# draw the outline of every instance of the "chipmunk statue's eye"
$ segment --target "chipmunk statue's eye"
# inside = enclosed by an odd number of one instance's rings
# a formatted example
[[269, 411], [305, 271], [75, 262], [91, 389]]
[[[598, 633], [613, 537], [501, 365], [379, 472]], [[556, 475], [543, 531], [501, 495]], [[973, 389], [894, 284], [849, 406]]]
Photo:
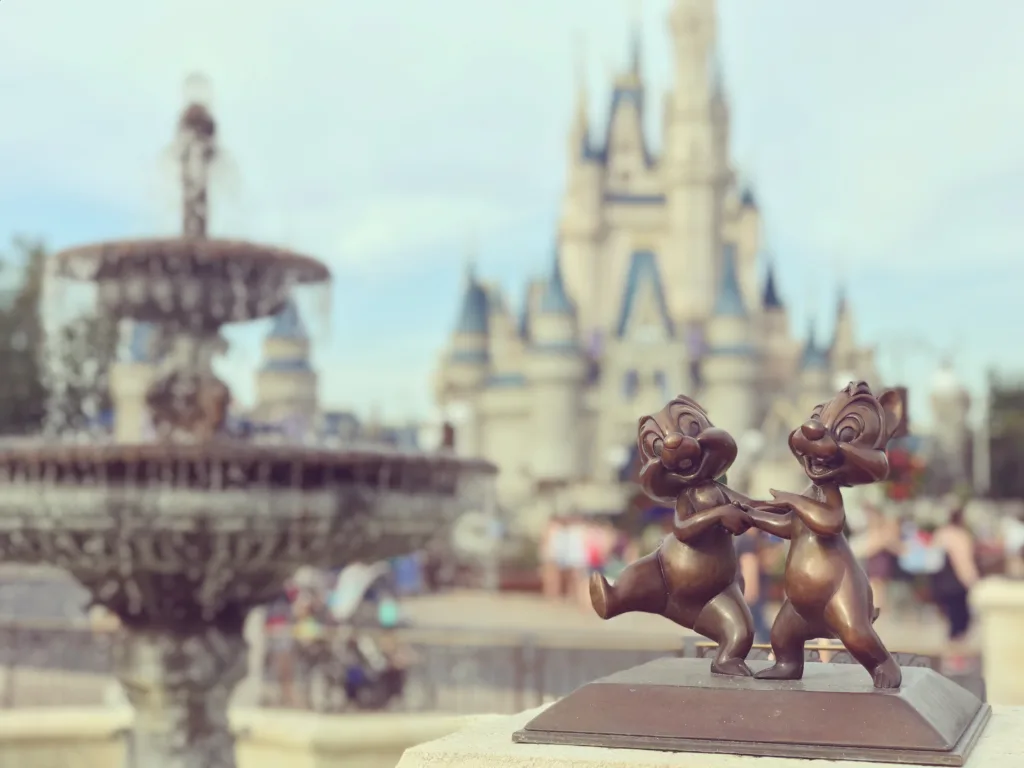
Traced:
[[640, 437], [640, 446], [643, 453], [647, 458], [654, 459], [660, 458], [661, 450], [663, 444], [663, 440], [661, 432], [656, 426], [653, 421], [647, 421], [642, 429]]
[[852, 426], [846, 426], [839, 430], [837, 436], [837, 440], [841, 443], [851, 443], [858, 437], [858, 430]]
[[685, 415], [679, 418], [679, 425], [680, 433], [692, 437], [698, 436], [702, 430], [702, 426], [699, 420], [692, 416], [687, 416]]
[[864, 430], [864, 421], [856, 412], [844, 417], [836, 427], [833, 433], [840, 442], [854, 442]]

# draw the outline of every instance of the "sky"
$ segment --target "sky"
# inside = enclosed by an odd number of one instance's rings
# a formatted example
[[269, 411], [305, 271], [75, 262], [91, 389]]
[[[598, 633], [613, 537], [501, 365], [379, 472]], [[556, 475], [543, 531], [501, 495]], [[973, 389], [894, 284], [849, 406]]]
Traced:
[[[643, 67], [650, 92], [649, 132], [657, 146], [661, 95], [671, 84], [666, 0], [486, 0], [305, 0], [299, 3], [186, 0], [4, 0], [0, 5], [0, 244], [15, 233], [40, 237], [56, 248], [94, 239], [173, 233], [178, 228], [174, 175], [167, 150], [190, 73], [207, 76], [226, 154], [214, 188], [213, 234], [267, 240], [326, 260], [334, 273], [330, 311], [311, 312], [324, 405], [401, 419], [425, 416], [432, 407], [432, 372], [454, 322], [466, 259], [473, 253], [482, 277], [503, 282], [517, 298], [527, 278], [548, 269], [556, 226], [577, 62], [583, 61], [595, 122], [603, 122], [612, 75], [627, 62], [631, 19], [639, 17], [644, 39]], [[963, 379], [980, 394], [989, 367], [1013, 374], [1024, 369], [1022, 314], [1016, 310], [1024, 281], [1024, 91], [1022, 87], [1024, 5], [1003, 0], [863, 0], [857, 4], [799, 0], [720, 0], [720, 37], [726, 85], [732, 106], [735, 162], [755, 189], [765, 217], [765, 250], [776, 262], [780, 287], [800, 334], [815, 319], [821, 334], [829, 333], [837, 286], [842, 280], [856, 312], [860, 341], [876, 345], [886, 381], [912, 385], [911, 416], [925, 416], [927, 386], [941, 356], [950, 355]], [[259, 356], [257, 327], [240, 333], [222, 366], [244, 403]]]

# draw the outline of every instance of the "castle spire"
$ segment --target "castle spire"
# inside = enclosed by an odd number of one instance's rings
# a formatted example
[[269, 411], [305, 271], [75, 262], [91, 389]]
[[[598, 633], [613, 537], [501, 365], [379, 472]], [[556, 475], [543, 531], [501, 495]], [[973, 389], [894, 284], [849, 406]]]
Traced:
[[723, 106], [726, 102], [724, 75], [720, 53], [716, 47], [711, 53], [709, 66], [710, 70], [709, 74], [711, 81], [711, 87], [712, 99], [717, 103]]
[[465, 269], [465, 286], [455, 331], [457, 334], [472, 335], [486, 335], [489, 330], [489, 304], [486, 291], [477, 278], [475, 260], [475, 250], [471, 248], [467, 253]]
[[570, 315], [574, 313], [574, 307], [565, 290], [558, 252], [556, 247], [553, 257], [552, 272], [546, 283], [540, 299], [539, 308], [541, 312], [549, 314]]
[[643, 4], [642, 0], [633, 0], [631, 9], [632, 21], [630, 68], [631, 73], [638, 81], [641, 77], [642, 53], [642, 48]]
[[813, 318], [809, 320], [808, 333], [801, 361], [801, 368], [804, 370], [823, 370], [828, 368], [828, 359], [827, 352], [817, 344], [815, 322]]
[[836, 311], [834, 333], [832, 344], [833, 353], [840, 358], [845, 359], [853, 353], [856, 347], [852, 313], [848, 299], [845, 285], [840, 283], [836, 303]]
[[586, 82], [586, 66], [585, 45], [582, 34], [578, 35], [574, 77], [575, 81], [575, 110], [571, 135], [570, 157], [573, 161], [580, 156], [585, 156], [589, 153], [590, 143], [590, 131], [589, 100]]
[[779, 296], [776, 284], [774, 262], [769, 259], [767, 267], [767, 271], [762, 301], [763, 310], [779, 310], [784, 308], [783, 304]]

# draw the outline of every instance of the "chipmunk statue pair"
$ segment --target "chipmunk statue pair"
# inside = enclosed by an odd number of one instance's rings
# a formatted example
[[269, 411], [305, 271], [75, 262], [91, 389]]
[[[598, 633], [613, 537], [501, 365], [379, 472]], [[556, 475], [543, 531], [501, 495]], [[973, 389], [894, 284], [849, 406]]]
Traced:
[[673, 531], [654, 552], [629, 565], [612, 585], [600, 574], [593, 575], [590, 587], [592, 606], [603, 619], [638, 611], [661, 615], [719, 644], [711, 669], [714, 674], [751, 676], [745, 658], [753, 644], [753, 619], [743, 597], [737, 557], [732, 539], [752, 526], [791, 541], [785, 569], [785, 599], [770, 632], [775, 665], [753, 675], [759, 679], [792, 680], [803, 677], [805, 641], [821, 637], [838, 638], [871, 675], [876, 688], [897, 689], [903, 680], [901, 670], [871, 625], [878, 614], [867, 577], [850, 550], [844, 534], [845, 518], [841, 487], [884, 481], [889, 471], [885, 448], [902, 420], [902, 398], [893, 390], [874, 396], [866, 383], [856, 381], [813, 410], [809, 419], [790, 434], [789, 445], [811, 482], [802, 495], [772, 490], [772, 501], [754, 501], [732, 490], [719, 480], [737, 457], [737, 443], [727, 432], [713, 426], [703, 408], [689, 397], [678, 396], [656, 414], [640, 419], [638, 443], [643, 462], [639, 483], [651, 499], [675, 508]]

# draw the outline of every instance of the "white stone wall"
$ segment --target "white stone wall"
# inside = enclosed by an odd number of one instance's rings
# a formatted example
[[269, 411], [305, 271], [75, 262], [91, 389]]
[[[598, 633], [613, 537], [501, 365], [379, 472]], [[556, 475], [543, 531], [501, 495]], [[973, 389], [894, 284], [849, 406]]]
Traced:
[[152, 365], [128, 362], [118, 362], [112, 366], [109, 375], [109, 385], [115, 418], [114, 429], [114, 437], [117, 442], [128, 443], [141, 442], [148, 438], [151, 428], [149, 413], [145, 403], [146, 393], [154, 378], [156, 370]]

